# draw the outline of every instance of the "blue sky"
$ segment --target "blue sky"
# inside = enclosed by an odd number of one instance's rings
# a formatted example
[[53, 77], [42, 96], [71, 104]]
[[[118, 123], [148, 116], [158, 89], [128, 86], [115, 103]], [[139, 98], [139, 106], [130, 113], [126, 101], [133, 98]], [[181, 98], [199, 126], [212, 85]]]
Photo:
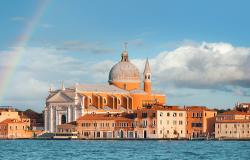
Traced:
[[[176, 0], [172, 1], [164, 0], [160, 1], [131, 0], [123, 1], [111, 0], [101, 1], [93, 0], [89, 1], [79, 0], [50, 0], [43, 15], [34, 29], [31, 38], [26, 46], [27, 54], [23, 58], [16, 71], [15, 76], [4, 99], [3, 105], [16, 105], [23, 108], [30, 106], [37, 110], [41, 110], [44, 104], [44, 98], [47, 93], [43, 88], [29, 101], [24, 97], [11, 92], [18, 89], [12, 86], [19, 80], [34, 82], [44, 87], [52, 83], [57, 87], [60, 80], [64, 80], [68, 86], [75, 81], [82, 83], [107, 83], [107, 74], [111, 66], [120, 59], [120, 54], [123, 48], [123, 43], [128, 42], [129, 57], [141, 68], [146, 57], [150, 57], [157, 78], [162, 78], [163, 82], [155, 78], [155, 87], [163, 90], [167, 95], [170, 104], [189, 105], [203, 105], [214, 106], [223, 108], [233, 106], [236, 101], [249, 101], [249, 83], [248, 65], [240, 60], [249, 58], [250, 35], [249, 7], [250, 2], [246, 0], [233, 1], [219, 0], [192, 0], [186, 1]], [[189, 54], [195, 56], [192, 51], [196, 52], [203, 47], [211, 47], [211, 54], [217, 54], [217, 50], [228, 48], [233, 54], [221, 56], [222, 69], [225, 69], [225, 73], [234, 71], [238, 73], [242, 71], [238, 79], [227, 76], [223, 79], [215, 79], [213, 84], [202, 84], [195, 86], [190, 81], [198, 80], [192, 78], [188, 80], [184, 77], [181, 82], [177, 84], [174, 78], [161, 77], [177, 70], [171, 71], [171, 67], [158, 72], [154, 64], [158, 62], [159, 56], [162, 52], [167, 60], [174, 61], [179, 64], [183, 63], [183, 58], [177, 58], [171, 59], [170, 55]], [[13, 0], [0, 2], [0, 25], [2, 29], [0, 37], [0, 51], [9, 51], [27, 25], [39, 6], [41, 2], [30, 0], [23, 1]], [[51, 63], [67, 58], [65, 67], [68, 72], [82, 68], [83, 75], [65, 73], [49, 74], [47, 70], [41, 69], [44, 61], [38, 55], [56, 58]], [[232, 69], [227, 67], [229, 59], [237, 55], [243, 55], [234, 65], [240, 67]], [[27, 64], [37, 61], [34, 65], [41, 63], [37, 70], [23, 70]], [[210, 64], [211, 57], [205, 55], [204, 64]], [[97, 76], [88, 75], [91, 69], [96, 72]], [[196, 75], [200, 72], [187, 70], [191, 73]], [[211, 67], [203, 73], [210, 74]], [[180, 68], [186, 68], [178, 64], [178, 74]], [[219, 72], [215, 72], [214, 78], [218, 76]], [[185, 46], [193, 46], [185, 50]], [[58, 64], [54, 65], [60, 70]], [[224, 59], [228, 60], [225, 65]], [[179, 49], [184, 52], [179, 53]], [[103, 73], [101, 77], [99, 72]]]

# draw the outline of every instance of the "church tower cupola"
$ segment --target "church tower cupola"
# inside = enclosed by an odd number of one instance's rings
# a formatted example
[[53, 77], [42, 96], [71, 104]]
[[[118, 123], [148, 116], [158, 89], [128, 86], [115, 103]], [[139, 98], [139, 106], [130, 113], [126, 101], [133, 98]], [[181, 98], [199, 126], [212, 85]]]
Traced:
[[151, 91], [151, 72], [149, 63], [148, 58], [147, 58], [143, 74], [144, 76], [144, 91], [148, 93], [152, 92]]

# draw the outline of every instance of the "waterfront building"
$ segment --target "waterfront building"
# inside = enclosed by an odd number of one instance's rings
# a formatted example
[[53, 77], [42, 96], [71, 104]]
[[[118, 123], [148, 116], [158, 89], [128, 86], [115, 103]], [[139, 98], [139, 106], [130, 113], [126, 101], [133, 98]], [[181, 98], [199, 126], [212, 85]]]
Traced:
[[44, 122], [43, 113], [38, 113], [30, 109], [28, 109], [24, 111], [18, 111], [19, 116], [28, 118], [29, 120], [30, 118], [30, 129], [35, 131], [36, 129], [36, 131], [39, 130], [44, 130]]
[[28, 127], [29, 130], [30, 128], [30, 124], [31, 126], [30, 119], [28, 117], [22, 114], [20, 116], [19, 114], [14, 108], [10, 107], [3, 107], [5, 108], [0, 108], [0, 122], [1, 122], [7, 119], [14, 119], [18, 121], [20, 121], [26, 124], [24, 125]]
[[30, 130], [31, 122], [30, 124], [30, 119], [26, 116], [22, 114], [19, 115], [19, 114], [14, 108], [10, 107], [4, 107], [0, 109], [0, 138], [3, 139], [7, 139], [26, 138], [30, 138], [37, 132], [31, 132]]
[[78, 119], [77, 122], [77, 129], [79, 137], [79, 138], [86, 139], [97, 139], [126, 138], [134, 138], [133, 125], [133, 118], [129, 116], [133, 116], [132, 114], [128, 115], [112, 114], [86, 114]]
[[235, 110], [231, 110], [233, 111], [228, 111], [217, 115], [216, 117], [216, 121], [229, 120], [250, 120], [250, 114], [248, 113], [242, 112]]
[[62, 124], [57, 126], [57, 131], [61, 133], [65, 133], [76, 132], [76, 121], [73, 121], [73, 122]]
[[112, 138], [134, 138], [143, 139], [141, 138], [160, 139], [164, 138], [167, 139], [186, 139], [186, 111], [176, 106], [154, 106], [150, 108], [144, 108], [136, 110], [132, 113], [126, 114], [87, 114], [81, 117], [77, 121], [77, 129], [80, 138], [92, 139], [101, 138], [107, 139]]
[[0, 139], [10, 139], [25, 138], [29, 138], [33, 137], [33, 132], [29, 131], [29, 127], [26, 122], [16, 119], [5, 119], [4, 121], [0, 122]]
[[20, 115], [19, 117], [18, 112], [14, 111], [16, 110], [11, 107], [3, 107], [5, 108], [0, 108], [0, 122], [1, 122], [6, 119], [20, 119]]
[[167, 106], [165, 109], [161, 110], [158, 111], [157, 116], [158, 117], [157, 120], [158, 125], [157, 128], [158, 138], [176, 138], [181, 139], [186, 138], [186, 122], [187, 124], [186, 117], [187, 117], [186, 112], [184, 109], [176, 106]]
[[138, 110], [135, 111], [136, 118], [135, 119], [135, 132], [137, 136], [137, 138], [157, 138], [174, 139], [172, 138], [179, 139], [185, 139], [186, 137], [186, 111], [183, 109], [177, 106], [154, 106], [151, 108], [146, 108]]
[[233, 111], [224, 112], [224, 113], [217, 115], [216, 119], [215, 130], [215, 138], [220, 139], [250, 139], [250, 113], [235, 111], [237, 110], [233, 110]]
[[190, 107], [185, 107], [185, 109], [187, 112], [187, 137], [190, 138], [209, 137], [214, 136], [214, 132], [215, 128], [214, 129], [217, 112], [214, 110], [208, 109], [207, 107], [199, 106], [188, 106]]
[[[141, 75], [137, 67], [131, 63], [129, 59], [128, 53], [125, 49], [122, 53], [120, 62], [119, 62], [112, 67], [109, 73], [109, 77], [108, 84], [92, 84], [88, 85], [84, 84], [76, 84], [66, 89], [63, 83], [61, 89], [55, 90], [50, 89], [49, 94], [46, 100], [46, 104], [44, 114], [45, 130], [49, 132], [56, 132], [57, 126], [65, 123], [69, 123], [76, 120], [86, 114], [97, 113], [95, 114], [116, 113], [120, 113], [125, 112], [130, 113], [134, 110], [142, 108], [145, 106], [155, 104], [166, 104], [165, 97], [164, 93], [157, 92], [152, 90], [151, 81], [152, 77], [149, 63], [148, 59], [146, 62], [143, 74]], [[143, 77], [143, 82], [142, 84], [141, 76]]]

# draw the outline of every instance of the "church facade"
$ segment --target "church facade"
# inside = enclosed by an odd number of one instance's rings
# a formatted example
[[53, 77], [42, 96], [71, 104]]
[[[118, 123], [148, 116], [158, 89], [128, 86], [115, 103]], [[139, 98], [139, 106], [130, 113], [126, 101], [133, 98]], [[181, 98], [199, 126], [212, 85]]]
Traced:
[[122, 53], [120, 62], [119, 62], [112, 67], [109, 73], [109, 79], [107, 84], [76, 84], [70, 87], [65, 88], [63, 83], [61, 89], [55, 90], [50, 89], [48, 97], [46, 99], [46, 104], [44, 112], [45, 124], [45, 130], [48, 132], [57, 132], [57, 126], [65, 123], [69, 123], [75, 121], [80, 117], [86, 114], [91, 113], [117, 113], [126, 112], [130, 113], [136, 110], [152, 104], [165, 104], [166, 102], [164, 94], [159, 92], [153, 91], [151, 85], [151, 81], [152, 77], [149, 63], [148, 59], [146, 62], [144, 71], [142, 75], [140, 73], [138, 69], [135, 65], [131, 63], [129, 59], [128, 53], [125, 49]]

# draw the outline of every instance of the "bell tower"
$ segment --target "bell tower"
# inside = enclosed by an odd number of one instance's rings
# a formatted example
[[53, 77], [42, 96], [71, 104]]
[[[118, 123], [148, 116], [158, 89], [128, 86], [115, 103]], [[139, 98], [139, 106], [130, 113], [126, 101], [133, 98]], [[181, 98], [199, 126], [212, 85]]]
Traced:
[[148, 93], [151, 93], [151, 72], [149, 64], [148, 58], [147, 58], [143, 74], [144, 76], [144, 91]]

